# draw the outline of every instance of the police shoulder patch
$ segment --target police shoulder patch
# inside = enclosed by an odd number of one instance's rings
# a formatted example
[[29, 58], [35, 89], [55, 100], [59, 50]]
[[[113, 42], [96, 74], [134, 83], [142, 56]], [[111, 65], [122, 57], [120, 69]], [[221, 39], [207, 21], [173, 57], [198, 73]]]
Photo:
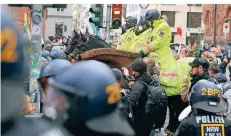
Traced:
[[159, 34], [160, 37], [163, 37], [164, 36], [164, 32], [162, 30]]
[[127, 40], [129, 43], [131, 41], [131, 37], [128, 37]]

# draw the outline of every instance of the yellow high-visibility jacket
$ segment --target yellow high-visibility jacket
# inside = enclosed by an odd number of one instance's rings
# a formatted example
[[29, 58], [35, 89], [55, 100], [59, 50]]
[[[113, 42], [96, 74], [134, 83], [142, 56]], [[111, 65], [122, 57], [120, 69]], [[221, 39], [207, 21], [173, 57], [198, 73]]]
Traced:
[[117, 49], [120, 50], [128, 51], [128, 49], [132, 40], [136, 37], [136, 36], [133, 30], [135, 28], [131, 28], [129, 29], [122, 35], [121, 35], [117, 45]]

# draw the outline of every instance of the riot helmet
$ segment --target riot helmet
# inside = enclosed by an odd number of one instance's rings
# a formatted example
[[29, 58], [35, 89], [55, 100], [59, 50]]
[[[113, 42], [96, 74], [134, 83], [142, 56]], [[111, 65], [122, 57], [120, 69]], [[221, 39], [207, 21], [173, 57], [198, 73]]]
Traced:
[[42, 57], [40, 57], [39, 61], [41, 64], [41, 69], [42, 69], [48, 64], [48, 60], [46, 58]]
[[214, 113], [220, 113], [225, 111], [220, 104], [220, 101], [222, 97], [222, 93], [220, 89], [218, 88], [216, 84], [207, 80], [200, 80], [193, 86], [191, 91], [189, 95], [189, 97], [190, 105], [191, 105], [193, 109], [199, 109], [200, 111], [204, 111]]
[[69, 61], [62, 59], [56, 59], [54, 60], [53, 60], [43, 68], [41, 69], [40, 74], [38, 80], [38, 82], [40, 86], [40, 91], [43, 92], [44, 92], [47, 85], [47, 78], [54, 76], [55, 76], [60, 73], [64, 71], [67, 68], [72, 65]]
[[[76, 127], [73, 127], [73, 123], [77, 126], [83, 122], [87, 127], [89, 129], [96, 132], [107, 133], [116, 132], [123, 135], [133, 135], [134, 131], [130, 127], [117, 110], [118, 102], [120, 99], [120, 93], [119, 88], [112, 71], [106, 64], [93, 60], [85, 61], [73, 64], [70, 68], [64, 72], [54, 77], [48, 79], [49, 89], [47, 97], [50, 98], [46, 100], [54, 101], [52, 106], [49, 101], [46, 104], [54, 109], [53, 111], [56, 111], [56, 115], [60, 113], [60, 102], [58, 102], [56, 97], [51, 94], [56, 94], [65, 99], [65, 104], [61, 105], [66, 105], [66, 113], [68, 113], [68, 118], [63, 125], [71, 132], [75, 131]], [[61, 112], [64, 115], [65, 112]]]
[[147, 12], [145, 16], [146, 20], [150, 21], [152, 23], [156, 20], [160, 19], [160, 15], [159, 11], [155, 9], [152, 9], [148, 11]]
[[66, 58], [65, 52], [63, 50], [59, 49], [53, 49], [52, 51], [51, 49], [50, 55], [48, 56], [50, 56], [52, 60], [57, 59], [62, 59]]
[[135, 34], [138, 35], [145, 31], [149, 28], [150, 28], [150, 26], [149, 21], [144, 18], [146, 17], [142, 17], [139, 22], [135, 30]]
[[46, 50], [42, 50], [42, 52], [41, 56], [47, 59], [48, 59], [50, 52]]
[[137, 18], [133, 17], [127, 17], [126, 20], [126, 28], [128, 29], [136, 26], [137, 22]]

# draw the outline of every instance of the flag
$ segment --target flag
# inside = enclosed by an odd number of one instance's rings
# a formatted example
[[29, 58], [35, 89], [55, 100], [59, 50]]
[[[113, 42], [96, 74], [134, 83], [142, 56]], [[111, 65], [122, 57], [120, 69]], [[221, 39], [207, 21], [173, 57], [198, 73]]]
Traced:
[[25, 7], [24, 18], [24, 31], [27, 35], [30, 40], [30, 16], [29, 18], [30, 11], [28, 7]]

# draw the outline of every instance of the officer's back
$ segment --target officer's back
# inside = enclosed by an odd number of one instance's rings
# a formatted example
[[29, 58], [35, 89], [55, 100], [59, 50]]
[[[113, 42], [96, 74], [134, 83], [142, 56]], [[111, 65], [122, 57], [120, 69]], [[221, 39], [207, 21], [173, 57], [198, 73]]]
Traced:
[[213, 83], [209, 81], [203, 80], [202, 80], [198, 82], [193, 86], [190, 96], [190, 103], [192, 107], [192, 112], [190, 117], [188, 117], [181, 122], [177, 130], [176, 135], [177, 136], [226, 136], [230, 136], [231, 134], [231, 121], [217, 114], [218, 113], [222, 113], [224, 110], [220, 104], [221, 92], [217, 86]]

